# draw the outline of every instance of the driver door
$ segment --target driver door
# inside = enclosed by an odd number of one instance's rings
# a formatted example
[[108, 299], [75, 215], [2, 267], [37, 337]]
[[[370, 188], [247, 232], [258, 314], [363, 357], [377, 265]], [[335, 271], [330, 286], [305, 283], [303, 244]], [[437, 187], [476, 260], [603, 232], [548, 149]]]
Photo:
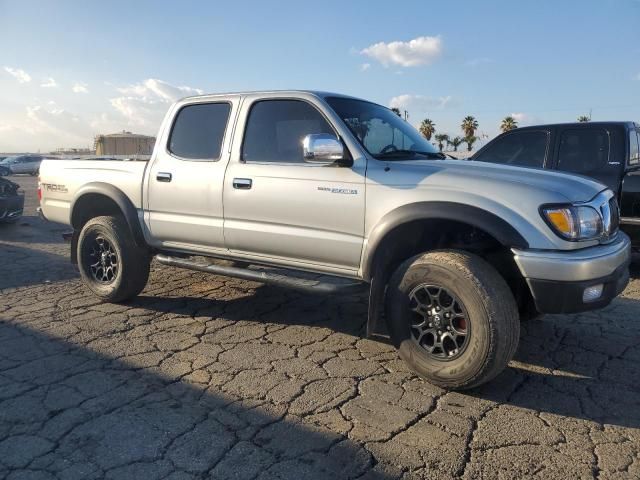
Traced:
[[308, 134], [335, 133], [333, 127], [317, 107], [307, 100], [287, 98], [263, 98], [243, 102], [240, 125], [245, 125], [244, 131], [237, 134], [231, 159], [225, 175], [224, 198], [224, 233], [226, 246], [237, 255], [263, 256], [273, 262], [287, 264], [306, 264], [311, 268], [349, 270], [356, 271], [359, 267], [364, 235], [365, 192], [364, 159], [349, 167], [324, 166], [305, 163], [302, 154], [302, 139]]

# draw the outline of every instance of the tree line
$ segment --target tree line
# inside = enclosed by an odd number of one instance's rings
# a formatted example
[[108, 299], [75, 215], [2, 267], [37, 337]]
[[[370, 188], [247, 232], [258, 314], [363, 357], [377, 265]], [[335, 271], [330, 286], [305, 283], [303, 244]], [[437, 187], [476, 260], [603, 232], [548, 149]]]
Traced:
[[457, 151], [459, 146], [464, 143], [467, 145], [467, 150], [471, 151], [475, 142], [480, 138], [475, 135], [479, 125], [477, 119], [470, 115], [464, 118], [461, 124], [462, 136], [456, 136], [452, 137], [445, 133], [436, 133], [436, 125], [434, 121], [428, 118], [424, 119], [419, 126], [420, 133], [429, 141], [433, 138], [437, 144], [440, 151], [442, 151], [446, 145], [452, 146], [454, 151]]

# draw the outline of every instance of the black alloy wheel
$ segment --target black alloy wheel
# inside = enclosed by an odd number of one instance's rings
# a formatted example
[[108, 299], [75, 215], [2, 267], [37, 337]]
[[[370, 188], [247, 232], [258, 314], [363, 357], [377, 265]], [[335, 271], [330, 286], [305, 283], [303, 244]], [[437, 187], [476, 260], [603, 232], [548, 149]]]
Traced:
[[411, 321], [411, 333], [413, 341], [427, 352], [432, 358], [444, 361], [453, 360], [462, 354], [467, 346], [470, 333], [470, 327], [469, 316], [461, 301], [451, 292], [445, 288], [437, 285], [427, 284], [421, 284], [414, 288], [409, 294], [410, 303], [413, 314]]

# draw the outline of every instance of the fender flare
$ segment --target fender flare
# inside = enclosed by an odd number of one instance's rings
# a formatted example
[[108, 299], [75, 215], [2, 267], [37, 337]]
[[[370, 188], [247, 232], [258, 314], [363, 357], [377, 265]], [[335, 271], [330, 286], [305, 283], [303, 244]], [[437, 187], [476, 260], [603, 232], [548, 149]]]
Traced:
[[375, 268], [376, 255], [378, 248], [386, 236], [396, 228], [406, 223], [418, 220], [452, 220], [467, 224], [482, 230], [491, 235], [504, 246], [523, 249], [528, 248], [529, 244], [523, 236], [509, 223], [495, 214], [475, 206], [452, 202], [432, 201], [434, 202], [419, 202], [402, 206], [395, 209], [384, 215], [369, 235], [363, 259], [363, 278], [370, 282]]
[[138, 216], [137, 210], [129, 198], [123, 191], [112, 185], [102, 182], [91, 182], [81, 187], [76, 193], [71, 203], [70, 214], [70, 222], [74, 229], [74, 232], [79, 230], [74, 217], [76, 203], [84, 196], [88, 194], [97, 194], [102, 195], [114, 201], [122, 213], [133, 237], [137, 245], [141, 247], [147, 248], [148, 246], [145, 240]]

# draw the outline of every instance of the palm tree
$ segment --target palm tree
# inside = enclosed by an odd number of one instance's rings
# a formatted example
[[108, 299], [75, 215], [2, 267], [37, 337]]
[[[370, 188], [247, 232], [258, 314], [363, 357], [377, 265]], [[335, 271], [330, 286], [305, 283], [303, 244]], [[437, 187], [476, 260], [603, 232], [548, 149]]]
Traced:
[[590, 116], [582, 115], [577, 118], [578, 122], [584, 123], [585, 122], [589, 122], [591, 120]]
[[430, 119], [426, 118], [421, 123], [419, 129], [420, 133], [429, 141], [430, 141], [432, 136], [435, 132], [435, 128], [436, 124]]
[[470, 151], [473, 149], [473, 145], [478, 139], [479, 138], [473, 135], [469, 135], [471, 136], [466, 136], [463, 140], [467, 145], [468, 151]]
[[501, 123], [500, 128], [503, 133], [514, 129], [518, 127], [518, 126], [517, 122], [513, 116], [508, 116], [503, 119]]
[[462, 129], [466, 137], [470, 137], [474, 136], [477, 129], [479, 125], [477, 120], [472, 116], [466, 116], [463, 120], [461, 125], [461, 129]]
[[446, 134], [442, 133], [443, 134], [436, 134], [434, 138], [438, 143], [439, 150], [442, 152], [444, 147], [444, 143], [448, 142], [450, 137]]
[[463, 139], [461, 137], [457, 136], [455, 137], [448, 142], [453, 146], [454, 152], [457, 152], [457, 147], [463, 143]]
[[396, 107], [392, 107], [391, 109], [398, 117], [402, 117], [402, 115], [400, 109]]

